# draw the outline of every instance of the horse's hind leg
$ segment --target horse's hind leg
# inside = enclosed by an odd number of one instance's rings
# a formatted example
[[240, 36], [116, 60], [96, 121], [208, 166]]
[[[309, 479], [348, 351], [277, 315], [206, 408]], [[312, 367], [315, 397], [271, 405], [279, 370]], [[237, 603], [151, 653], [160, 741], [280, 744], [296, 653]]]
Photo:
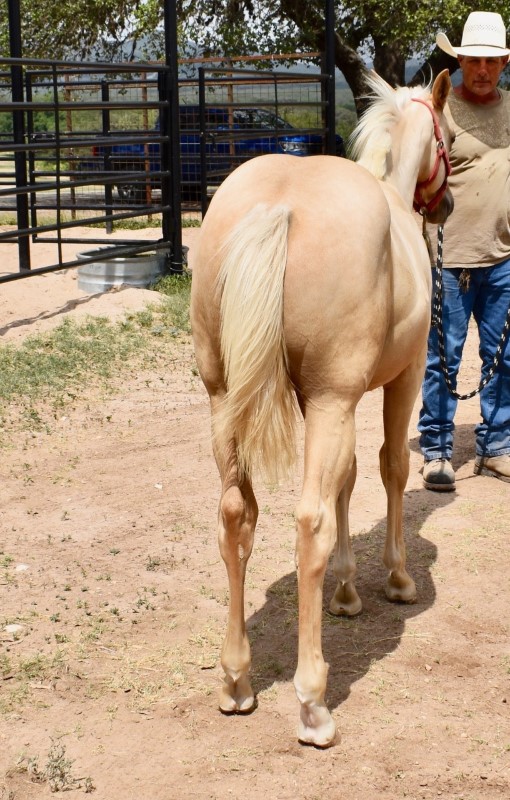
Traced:
[[324, 701], [328, 667], [323, 658], [321, 637], [323, 584], [327, 564], [336, 538], [336, 504], [340, 491], [350, 472], [354, 456], [354, 409], [342, 409], [337, 403], [327, 409], [317, 404], [307, 406], [305, 418], [305, 472], [302, 496], [296, 509], [297, 537], [296, 555], [297, 559], [299, 595], [299, 634], [298, 663], [294, 681], [297, 695], [301, 705], [299, 731], [299, 741], [324, 748], [334, 742], [336, 727]]
[[223, 443], [217, 440], [213, 446], [222, 484], [218, 515], [218, 535], [220, 552], [226, 566], [229, 585], [229, 609], [227, 629], [221, 655], [221, 661], [225, 674], [219, 701], [220, 710], [225, 713], [247, 713], [255, 707], [255, 699], [248, 675], [251, 663], [250, 648], [245, 626], [244, 603], [244, 587], [247, 563], [252, 551], [258, 509], [249, 479], [239, 479], [235, 444], [233, 440]]
[[421, 380], [421, 372], [412, 364], [393, 383], [384, 387], [384, 397], [383, 410], [385, 439], [379, 455], [381, 475], [387, 496], [387, 532], [383, 560], [389, 571], [386, 587], [386, 594], [389, 600], [396, 602], [414, 602], [416, 598], [416, 585], [406, 570], [406, 550], [404, 541], [402, 516], [403, 506], [403, 496], [409, 473], [409, 459], [408, 428], [413, 406]]

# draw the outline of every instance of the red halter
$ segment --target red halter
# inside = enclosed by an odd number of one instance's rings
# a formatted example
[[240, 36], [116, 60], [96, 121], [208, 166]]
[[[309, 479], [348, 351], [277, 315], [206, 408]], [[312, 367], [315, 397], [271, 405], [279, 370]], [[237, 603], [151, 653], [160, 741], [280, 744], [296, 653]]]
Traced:
[[[444, 145], [442, 133], [437, 116], [433, 108], [425, 101], [414, 97], [412, 101], [420, 103], [426, 107], [430, 112], [432, 116], [434, 129], [434, 134], [437, 144], [435, 164], [428, 178], [421, 182], [417, 183], [414, 196], [413, 205], [414, 210], [424, 215], [434, 210], [443, 197], [447, 189], [447, 180], [452, 171], [448, 155]], [[443, 182], [431, 199], [427, 202], [423, 199], [421, 191], [432, 183], [436, 179], [439, 169], [441, 161], [444, 161], [445, 173], [445, 177]]]

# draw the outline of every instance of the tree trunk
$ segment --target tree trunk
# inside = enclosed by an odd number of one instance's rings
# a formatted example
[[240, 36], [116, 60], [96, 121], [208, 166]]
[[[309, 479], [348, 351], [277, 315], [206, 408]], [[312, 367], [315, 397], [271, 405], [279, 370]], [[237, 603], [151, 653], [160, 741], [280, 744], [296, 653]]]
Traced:
[[443, 69], [448, 69], [451, 75], [459, 68], [459, 64], [457, 60], [440, 49], [436, 48], [429, 58], [424, 62], [409, 81], [409, 85], [423, 84], [436, 77]]
[[356, 51], [352, 48], [342, 39], [340, 35], [336, 34], [335, 39], [335, 63], [337, 68], [342, 72], [344, 77], [352, 92], [357, 115], [360, 116], [367, 107], [367, 99], [368, 89], [366, 81], [369, 71], [364, 62]]
[[373, 36], [375, 49], [374, 56], [374, 68], [378, 75], [393, 87], [405, 85], [405, 60], [398, 42], [387, 43], [379, 41]]

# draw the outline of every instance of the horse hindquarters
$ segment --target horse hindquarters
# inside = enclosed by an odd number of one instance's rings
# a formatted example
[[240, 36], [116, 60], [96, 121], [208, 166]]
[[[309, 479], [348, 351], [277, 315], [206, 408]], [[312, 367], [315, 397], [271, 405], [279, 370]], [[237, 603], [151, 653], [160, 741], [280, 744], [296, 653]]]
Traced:
[[[273, 481], [290, 466], [295, 456], [294, 434], [295, 420], [294, 396], [287, 372], [283, 333], [283, 284], [287, 253], [287, 237], [290, 213], [286, 208], [257, 206], [220, 242], [214, 238], [215, 222], [211, 215], [207, 221], [214, 231], [209, 238], [204, 223], [204, 235], [213, 251], [221, 253], [221, 266], [211, 268], [210, 256], [203, 253], [193, 277], [192, 321], [197, 361], [211, 400], [213, 448], [222, 483], [218, 522], [218, 532], [220, 551], [226, 566], [229, 584], [229, 616], [221, 659], [225, 677], [220, 696], [220, 709], [226, 713], [247, 713], [255, 707], [255, 698], [249, 682], [250, 652], [244, 617], [244, 585], [247, 562], [251, 553], [258, 510], [250, 480], [255, 463]], [[211, 315], [210, 303], [220, 304], [218, 288], [221, 288], [221, 315], [217, 306]], [[212, 322], [219, 316], [221, 320], [220, 330]]]

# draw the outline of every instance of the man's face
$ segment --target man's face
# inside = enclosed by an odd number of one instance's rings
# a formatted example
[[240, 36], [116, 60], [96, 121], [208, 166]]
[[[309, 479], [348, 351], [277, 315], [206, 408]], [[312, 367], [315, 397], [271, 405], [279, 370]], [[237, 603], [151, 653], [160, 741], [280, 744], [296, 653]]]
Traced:
[[508, 56], [490, 58], [465, 56], [459, 56], [458, 58], [463, 77], [464, 86], [475, 95], [482, 97], [493, 93], [498, 83], [499, 78], [508, 61]]

